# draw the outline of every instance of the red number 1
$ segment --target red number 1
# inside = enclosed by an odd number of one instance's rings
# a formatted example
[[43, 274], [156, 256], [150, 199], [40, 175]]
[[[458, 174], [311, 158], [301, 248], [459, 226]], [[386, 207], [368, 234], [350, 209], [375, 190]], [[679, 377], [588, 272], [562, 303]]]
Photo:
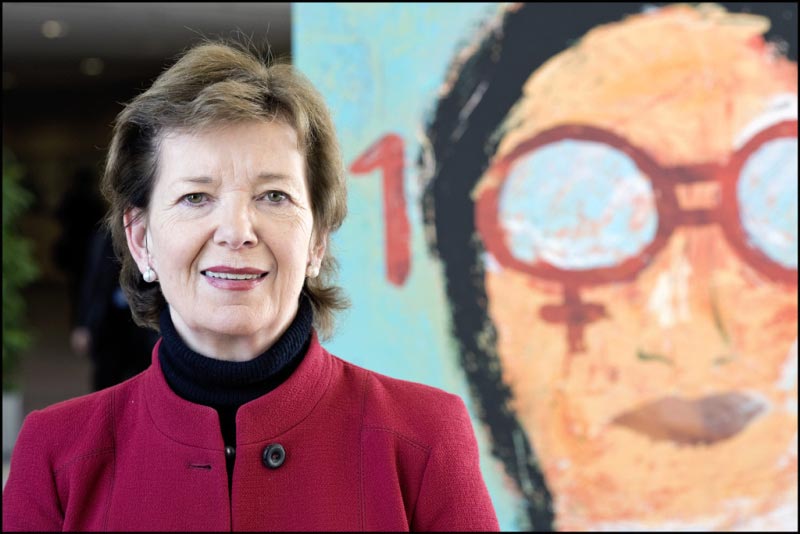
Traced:
[[386, 134], [362, 154], [350, 165], [349, 170], [354, 175], [366, 174], [377, 168], [382, 170], [386, 271], [388, 281], [397, 286], [403, 286], [410, 268], [409, 227], [403, 185], [404, 163], [404, 143], [401, 137], [395, 134]]

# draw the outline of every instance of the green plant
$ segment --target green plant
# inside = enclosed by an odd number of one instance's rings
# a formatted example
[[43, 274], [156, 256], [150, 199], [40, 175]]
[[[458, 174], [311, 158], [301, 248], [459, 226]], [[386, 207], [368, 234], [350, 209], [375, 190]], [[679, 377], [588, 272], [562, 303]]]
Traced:
[[30, 336], [25, 327], [25, 303], [21, 290], [38, 276], [38, 269], [32, 255], [30, 240], [23, 237], [19, 234], [17, 227], [18, 218], [31, 204], [33, 197], [19, 182], [23, 173], [22, 169], [11, 152], [3, 147], [2, 212], [2, 300], [3, 304], [2, 333], [3, 373], [2, 386], [4, 390], [14, 389], [16, 385], [16, 372], [21, 352], [30, 345]]

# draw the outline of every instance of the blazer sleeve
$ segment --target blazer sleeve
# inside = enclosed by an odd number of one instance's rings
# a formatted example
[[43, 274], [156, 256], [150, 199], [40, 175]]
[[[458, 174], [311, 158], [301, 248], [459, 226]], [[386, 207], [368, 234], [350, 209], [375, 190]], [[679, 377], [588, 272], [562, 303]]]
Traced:
[[448, 395], [450, 402], [446, 404], [450, 409], [444, 409], [445, 417], [440, 437], [430, 451], [411, 525], [412, 531], [499, 531], [499, 525], [492, 502], [480, 470], [478, 446], [468, 412], [462, 400], [454, 395]]
[[50, 465], [48, 447], [45, 439], [49, 430], [43, 425], [40, 414], [34, 410], [26, 417], [15, 444], [10, 466], [9, 476], [3, 491], [2, 513], [3, 521], [3, 531], [62, 531], [63, 518], [54, 475]]

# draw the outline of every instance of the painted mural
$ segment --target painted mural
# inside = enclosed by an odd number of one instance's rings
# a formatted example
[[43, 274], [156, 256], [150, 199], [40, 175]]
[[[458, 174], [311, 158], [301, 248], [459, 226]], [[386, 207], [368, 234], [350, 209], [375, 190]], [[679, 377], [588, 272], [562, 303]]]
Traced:
[[293, 60], [324, 93], [333, 113], [350, 174], [348, 219], [333, 241], [342, 281], [354, 304], [328, 348], [343, 358], [393, 376], [427, 383], [461, 395], [472, 414], [482, 452], [481, 463], [503, 530], [797, 530], [797, 114], [797, 8], [795, 4], [648, 4], [408, 4], [404, 5], [298, 4], [293, 7]]

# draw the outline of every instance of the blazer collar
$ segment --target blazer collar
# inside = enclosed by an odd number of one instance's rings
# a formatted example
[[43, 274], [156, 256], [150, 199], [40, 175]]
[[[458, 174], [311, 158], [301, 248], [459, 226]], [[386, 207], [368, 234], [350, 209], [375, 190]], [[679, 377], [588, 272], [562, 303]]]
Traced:
[[[332, 372], [332, 356], [320, 345], [316, 331], [313, 331], [308, 351], [299, 366], [283, 384], [266, 394], [241, 406], [237, 412], [236, 419], [237, 446], [273, 439], [297, 424], [310, 414], [329, 386]], [[150, 417], [159, 431], [176, 441], [188, 445], [202, 448], [224, 450], [217, 411], [211, 407], [193, 403], [182, 398], [172, 391], [167, 382], [159, 363], [158, 352], [162, 339], [158, 340], [152, 351], [152, 364], [145, 373], [145, 398]]]

